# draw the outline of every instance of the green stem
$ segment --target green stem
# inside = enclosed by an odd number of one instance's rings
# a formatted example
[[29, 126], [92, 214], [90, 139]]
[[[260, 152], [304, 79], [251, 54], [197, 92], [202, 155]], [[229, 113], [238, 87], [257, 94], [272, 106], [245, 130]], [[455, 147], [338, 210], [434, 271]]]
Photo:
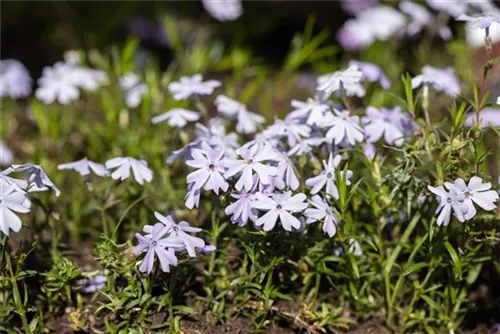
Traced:
[[385, 294], [387, 310], [387, 322], [390, 327], [392, 324], [394, 313], [394, 306], [392, 302], [391, 293], [390, 274], [393, 267], [397, 258], [402, 250], [403, 245], [407, 244], [408, 239], [415, 228], [421, 217], [421, 213], [417, 213], [410, 222], [394, 250], [390, 255], [383, 269], [383, 273], [385, 289]]
[[105, 236], [109, 236], [109, 229], [106, 220], [105, 212], [105, 208], [101, 208], [100, 212], [101, 214], [101, 223], [103, 227], [103, 231], [105, 235]]
[[403, 326], [406, 326], [407, 321], [410, 314], [413, 309], [414, 304], [419, 300], [431, 276], [434, 271], [433, 263], [431, 261], [431, 265], [424, 279], [420, 285], [414, 292], [412, 299], [408, 307], [404, 313], [403, 318]]
[[[134, 201], [131, 205], [129, 205], [123, 213], [114, 229], [112, 237], [114, 239], [116, 236], [116, 234], [120, 226], [127, 214], [135, 205], [144, 200], [147, 196], [145, 194], [138, 199]], [[108, 235], [107, 228], [106, 226], [106, 235]]]
[[31, 329], [30, 329], [26, 315], [26, 311], [22, 302], [17, 282], [16, 276], [13, 271], [12, 264], [10, 259], [10, 255], [7, 251], [6, 258], [6, 262], [9, 272], [13, 289], [14, 299], [16, 310], [19, 315], [20, 315], [25, 333], [32, 333]]

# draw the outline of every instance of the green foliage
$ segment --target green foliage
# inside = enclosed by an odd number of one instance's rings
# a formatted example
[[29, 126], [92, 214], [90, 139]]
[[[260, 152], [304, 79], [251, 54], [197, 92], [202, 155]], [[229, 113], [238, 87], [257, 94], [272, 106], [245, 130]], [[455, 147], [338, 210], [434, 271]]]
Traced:
[[[199, 210], [185, 210], [186, 168], [182, 163], [165, 164], [166, 156], [188, 143], [194, 129], [175, 130], [164, 124], [151, 125], [150, 118], [174, 107], [198, 108], [206, 118], [216, 114], [209, 98], [194, 104], [174, 101], [167, 91], [168, 84], [179, 77], [200, 72], [225, 82], [219, 92], [238, 99], [271, 120], [290, 111], [289, 101], [313, 94], [298, 83], [309, 66], [323, 73], [344, 67], [351, 55], [339, 56], [337, 46], [331, 44], [327, 30], [314, 35], [314, 19], [309, 19], [303, 33], [295, 36], [281, 67], [274, 68], [256, 51], [241, 45], [224, 46], [208, 29], [195, 29], [191, 23], [168, 15], [163, 21], [175, 57], [168, 69], [160, 73], [157, 59], [147, 59], [141, 72], [136, 63], [138, 40], [130, 39], [124, 45], [86, 53], [85, 64], [106, 71], [111, 83], [96, 92], [84, 92], [79, 100], [68, 106], [42, 104], [34, 98], [17, 103], [2, 101], [5, 121], [0, 126], [9, 147], [15, 148], [17, 160], [40, 163], [64, 193], [57, 199], [40, 195], [24, 225], [37, 236], [32, 247], [4, 237], [0, 257], [0, 331], [57, 332], [57, 320], [68, 320], [74, 330], [114, 333], [181, 332], [186, 320], [205, 321], [214, 327], [244, 316], [250, 320], [255, 331], [265, 331], [270, 325], [285, 322], [307, 333], [350, 332], [370, 322], [398, 333], [437, 333], [459, 329], [471, 314], [498, 308], [498, 300], [472, 298], [479, 284], [494, 284], [500, 275], [500, 262], [497, 255], [500, 242], [500, 219], [497, 212], [481, 213], [463, 225], [453, 220], [448, 227], [436, 226], [434, 198], [425, 186], [477, 175], [488, 181], [499, 161], [498, 132], [464, 127], [466, 113], [487, 107], [488, 93], [473, 85], [471, 74], [462, 66], [470, 53], [460, 41], [449, 44], [447, 51], [433, 52], [429, 39], [412, 55], [400, 57], [401, 46], [396, 43], [376, 44], [359, 54], [360, 59], [384, 64], [393, 83], [390, 93], [370, 86], [364, 99], [348, 99], [354, 113], [361, 116], [366, 105], [400, 105], [421, 127], [402, 147], [379, 146], [375, 159], [368, 159], [359, 148], [343, 148], [340, 153], [350, 159], [335, 175], [340, 199], [329, 201], [340, 222], [334, 239], [323, 234], [320, 221], [292, 234], [278, 229], [267, 233], [233, 225], [223, 211], [231, 200], [228, 193], [219, 197], [203, 192]], [[154, 270], [149, 277], [139, 273], [132, 245], [134, 234], [152, 222], [151, 212], [170, 212], [208, 231], [203, 238], [218, 249], [197, 259], [184, 260], [168, 274]], [[153, 183], [140, 187], [130, 179], [120, 183], [110, 179], [82, 178], [75, 173], [56, 173], [57, 164], [86, 157], [97, 162], [124, 155], [146, 159], [155, 173]], [[431, 124], [424, 123], [421, 93], [411, 88], [411, 76], [427, 62], [453, 65], [469, 88], [463, 98], [441, 104], [430, 97]], [[128, 109], [116, 80], [128, 71], [142, 73], [148, 90], [140, 107]], [[83, 297], [77, 287], [86, 270], [99, 271], [108, 279], [105, 287], [91, 297]], [[303, 155], [297, 165], [301, 180], [300, 192], [308, 192], [305, 180], [321, 171], [321, 160]], [[194, 31], [190, 39], [182, 38], [185, 30]], [[347, 170], [353, 171], [352, 184], [348, 184]], [[362, 253], [353, 251], [358, 243]]]

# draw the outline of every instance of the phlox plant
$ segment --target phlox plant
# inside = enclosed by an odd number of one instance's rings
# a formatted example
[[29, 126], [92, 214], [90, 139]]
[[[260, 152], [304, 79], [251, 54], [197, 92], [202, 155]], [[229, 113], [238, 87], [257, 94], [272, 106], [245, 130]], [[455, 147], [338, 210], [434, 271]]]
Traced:
[[[164, 23], [175, 54], [171, 67], [161, 72], [153, 56], [140, 65], [138, 39], [105, 50], [67, 53], [66, 59], [44, 69], [33, 93], [27, 88], [33, 81], [21, 63], [8, 61], [8, 93], [2, 93], [2, 153], [0, 179], [0, 301], [0, 331], [29, 333], [71, 331], [120, 333], [139, 332], [187, 332], [201, 322], [213, 330], [245, 317], [252, 332], [283, 324], [301, 333], [365, 332], [367, 322], [382, 332], [409, 333], [451, 333], [477, 324], [493, 325], [498, 319], [499, 297], [493, 286], [500, 280], [499, 244], [499, 122], [487, 87], [495, 64], [489, 27], [498, 23], [498, 15], [485, 15], [471, 4], [458, 13], [431, 0], [427, 7], [409, 1], [391, 7], [366, 0], [366, 8], [344, 2], [345, 10], [353, 15], [337, 33], [338, 44], [348, 51], [341, 54], [325, 32], [313, 35], [314, 20], [307, 21], [305, 32], [295, 37], [281, 68], [267, 68], [247, 50], [237, 46], [217, 52], [220, 42], [195, 29], [196, 38], [183, 41], [178, 19], [167, 15]], [[487, 61], [478, 71], [461, 65], [470, 61], [471, 51], [443, 20], [450, 16], [468, 22], [466, 27], [484, 30]], [[243, 14], [240, 1], [230, 1], [230, 13], [206, 0], [204, 6], [218, 21], [235, 20]], [[433, 54], [432, 42], [438, 39], [450, 40], [442, 54]], [[403, 56], [404, 38], [415, 44], [412, 54]], [[487, 294], [480, 294], [478, 286], [486, 286]]]

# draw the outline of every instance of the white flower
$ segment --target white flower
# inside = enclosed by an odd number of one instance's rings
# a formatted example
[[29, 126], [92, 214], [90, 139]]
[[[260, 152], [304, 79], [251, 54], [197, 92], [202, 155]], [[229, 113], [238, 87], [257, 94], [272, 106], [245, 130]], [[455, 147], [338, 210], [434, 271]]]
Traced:
[[[465, 31], [465, 39], [468, 45], [474, 48], [480, 48], [486, 45], [485, 35], [485, 31], [482, 29], [476, 29], [469, 26], [471, 25], [465, 25], [464, 29]], [[488, 29], [489, 29], [489, 37], [493, 45], [500, 41], [500, 24], [495, 25], [491, 25]], [[499, 11], [500, 14], [500, 10]]]
[[465, 196], [457, 194], [452, 191], [448, 192], [441, 186], [437, 187], [427, 186], [430, 191], [435, 194], [439, 204], [436, 213], [440, 212], [437, 221], [437, 225], [440, 226], [442, 225], [447, 226], [451, 218], [452, 210], [456, 218], [461, 222], [466, 221], [464, 216], [468, 210], [468, 206], [463, 203]]
[[57, 165], [59, 170], [68, 170], [68, 169], [76, 171], [83, 176], [89, 176], [91, 169], [97, 176], [107, 176], [110, 174], [103, 165], [89, 160], [85, 158], [80, 160], [73, 162]]
[[72, 63], [58, 62], [51, 67], [44, 67], [42, 76], [38, 81], [39, 88], [35, 92], [36, 98], [47, 104], [57, 101], [62, 104], [67, 104], [77, 99], [80, 95], [79, 88], [83, 88], [89, 90], [95, 90], [103, 84], [107, 82], [107, 77], [105, 72], [84, 67], [78, 66]]
[[311, 198], [310, 202], [315, 208], [309, 208], [305, 210], [305, 215], [307, 218], [306, 223], [309, 224], [318, 221], [323, 220], [323, 229], [324, 233], [328, 234], [331, 239], [336, 233], [336, 228], [339, 223], [338, 219], [328, 202], [317, 195], [316, 195]]
[[242, 15], [243, 11], [242, 5], [240, 0], [202, 0], [203, 7], [211, 16], [220, 21], [232, 21], [238, 19]]
[[172, 127], [183, 128], [189, 122], [193, 122], [199, 120], [200, 116], [198, 112], [190, 111], [185, 109], [179, 108], [174, 108], [174, 109], [152, 118], [152, 123], [155, 124], [160, 123], [158, 122], [168, 121], [168, 124]]
[[[486, 128], [490, 126], [495, 127], [500, 127], [500, 109], [496, 108], [485, 108], [480, 111], [480, 126], [482, 129]], [[466, 119], [464, 125], [469, 127], [476, 123], [477, 116], [475, 110], [466, 114]]]
[[67, 104], [77, 99], [80, 95], [78, 87], [74, 80], [73, 73], [75, 68], [73, 64], [58, 62], [51, 67], [46, 67], [43, 69], [42, 76], [38, 81], [39, 88], [36, 90], [35, 94], [37, 98], [47, 104], [52, 103], [56, 101], [62, 104]]
[[0, 140], [0, 165], [10, 165], [12, 162], [14, 158], [13, 152], [10, 150], [2, 140]]
[[187, 176], [187, 180], [188, 184], [193, 184], [192, 190], [197, 190], [203, 187], [206, 190], [213, 190], [217, 196], [219, 193], [219, 189], [223, 190], [224, 192], [228, 190], [228, 182], [224, 179], [223, 174], [226, 170], [223, 163], [222, 159], [224, 155], [224, 150], [211, 148], [207, 143], [203, 142], [200, 149], [193, 149], [191, 153], [192, 159], [186, 161], [186, 165], [198, 169]]
[[337, 37], [341, 45], [348, 50], [357, 50], [362, 49], [370, 45], [377, 40], [385, 41], [394, 35], [403, 30], [406, 24], [406, 17], [397, 10], [388, 6], [379, 6], [368, 8], [360, 12], [355, 19], [349, 19], [339, 31]]
[[188, 98], [192, 95], [198, 96], [199, 95], [209, 95], [213, 93], [214, 89], [220, 86], [222, 82], [215, 80], [210, 80], [203, 82], [202, 75], [198, 74], [191, 77], [180, 77], [179, 82], [173, 82], [168, 85], [168, 90], [172, 93], [175, 100], [183, 100]]
[[20, 191], [19, 188], [14, 185], [8, 186], [1, 182], [0, 183], [0, 232], [8, 236], [10, 230], [17, 232], [21, 229], [22, 223], [19, 217], [13, 212], [26, 213], [30, 211], [31, 203], [24, 192]]
[[247, 192], [243, 190], [239, 193], [230, 195], [237, 200], [235, 202], [227, 206], [225, 210], [225, 214], [231, 217], [231, 221], [239, 226], [245, 226], [250, 218], [251, 222], [256, 222], [258, 218], [258, 214], [256, 209], [252, 207], [252, 203], [254, 199], [255, 195], [251, 192]]
[[277, 167], [266, 165], [262, 162], [269, 160], [274, 160], [276, 157], [276, 153], [270, 145], [255, 145], [251, 148], [242, 147], [239, 151], [239, 155], [243, 158], [241, 160], [233, 159], [225, 159], [225, 165], [228, 169], [224, 175], [226, 179], [235, 175], [241, 173], [241, 176], [235, 185], [236, 190], [241, 190], [243, 187], [246, 191], [250, 191], [254, 185], [254, 177], [253, 179], [254, 172], [258, 175], [261, 183], [266, 185], [270, 183], [270, 176], [277, 176]]
[[482, 179], [474, 175], [469, 181], [468, 186], [463, 179], [459, 178], [454, 183], [446, 182], [445, 183], [446, 188], [465, 198], [463, 203], [467, 206], [468, 210], [465, 215], [465, 219], [468, 220], [476, 215], [477, 211], [473, 203], [475, 203], [484, 210], [489, 211], [494, 210], [497, 206], [493, 203], [499, 200], [499, 196], [497, 192], [491, 189], [491, 183], [483, 183]]
[[9, 97], [13, 99], [16, 99], [28, 96], [31, 92], [32, 80], [26, 67], [20, 62], [14, 59], [0, 60], [0, 97]]
[[219, 113], [230, 119], [234, 119], [237, 120], [236, 132], [240, 133], [247, 134], [253, 133], [257, 131], [257, 125], [265, 122], [265, 118], [262, 116], [251, 112], [247, 110], [246, 106], [242, 104], [235, 100], [223, 95], [219, 95], [215, 100], [215, 104]]
[[406, 119], [404, 114], [401, 111], [401, 107], [395, 107], [391, 109], [387, 108], [382, 108], [379, 110], [374, 107], [370, 106], [366, 108], [366, 115], [363, 119], [365, 133], [367, 141], [373, 143], [379, 140], [383, 135], [387, 144], [392, 145], [401, 146], [404, 141], [405, 130], [404, 126], [405, 122], [411, 122], [411, 120]]
[[318, 77], [317, 82], [317, 91], [321, 92], [328, 96], [335, 92], [339, 91], [342, 89], [344, 89], [348, 95], [358, 95], [358, 93], [362, 91], [364, 96], [364, 88], [359, 84], [364, 74], [359, 70], [357, 66], [351, 66], [347, 69], [342, 71], [337, 71], [329, 74], [323, 75]]
[[148, 86], [140, 81], [140, 77], [133, 73], [129, 72], [119, 79], [119, 84], [121, 88], [125, 93], [125, 102], [128, 108], [136, 108], [140, 104], [142, 100], [142, 96], [147, 92]]
[[346, 141], [353, 146], [358, 142], [362, 142], [364, 138], [363, 131], [359, 124], [359, 116], [350, 116], [348, 111], [344, 111], [342, 112], [334, 109], [335, 115], [330, 121], [325, 124], [331, 127], [326, 134], [325, 137], [336, 145], [338, 145], [343, 142]]
[[440, 91], [444, 91], [448, 95], [452, 97], [456, 96], [461, 93], [460, 83], [454, 73], [453, 67], [448, 68], [440, 69], [432, 67], [427, 65], [423, 67], [422, 74], [412, 78], [412, 88], [414, 89], [418, 87], [423, 84], [425, 86], [432, 86], [435, 90]]
[[261, 193], [255, 194], [255, 199], [252, 203], [252, 207], [264, 211], [269, 211], [258, 219], [255, 223], [256, 226], [263, 226], [263, 231], [269, 231], [273, 229], [279, 217], [282, 226], [287, 231], [291, 231], [292, 228], [299, 229], [301, 225], [300, 221], [290, 213], [300, 212], [306, 209], [308, 205], [305, 201], [306, 199], [306, 194], [301, 193], [291, 196], [291, 192], [286, 192], [282, 194], [275, 193], [271, 198]]
[[[339, 199], [339, 195], [338, 190], [335, 184], [336, 176], [336, 168], [340, 165], [341, 159], [341, 155], [336, 155], [335, 157], [330, 153], [329, 157], [328, 162], [324, 160], [322, 161], [324, 169], [318, 176], [310, 178], [306, 180], [306, 185], [312, 188], [310, 192], [312, 195], [316, 194], [326, 186], [326, 191], [327, 195], [334, 197], [335, 199]], [[347, 185], [350, 185], [350, 179], [354, 173], [348, 169], [346, 177]]]
[[330, 113], [332, 106], [326, 102], [310, 98], [305, 102], [294, 100], [291, 101], [291, 105], [294, 109], [291, 113], [287, 115], [286, 120], [300, 120], [305, 119], [307, 124], [311, 126], [314, 125], [321, 127], [324, 126], [324, 122], [327, 117], [327, 113]]
[[[196, 256], [195, 248], [201, 248], [205, 247], [205, 241], [198, 237], [193, 236], [185, 232], [197, 233], [202, 231], [203, 229], [191, 226], [188, 222], [182, 221], [177, 224], [171, 216], [164, 216], [158, 212], [155, 211], [154, 214], [157, 220], [161, 223], [165, 225], [167, 229], [167, 233], [176, 241], [180, 240], [183, 246], [188, 253], [191, 258]], [[143, 229], [144, 232], [149, 233], [153, 232], [153, 226], [147, 225]]]
[[491, 13], [492, 14], [483, 14], [479, 16], [473, 17], [463, 13], [456, 18], [457, 21], [466, 21], [471, 28], [478, 29], [476, 28], [484, 29], [488, 29], [493, 23], [497, 23], [500, 24], [500, 15]]
[[11, 185], [12, 185], [16, 186], [18, 190], [25, 193], [28, 187], [28, 183], [27, 181], [23, 179], [19, 179], [8, 176], [12, 171], [13, 170], [8, 168], [0, 173], [0, 185], [7, 187]]
[[153, 177], [153, 172], [149, 169], [146, 160], [139, 160], [129, 157], [118, 157], [106, 161], [105, 165], [107, 169], [118, 168], [110, 175], [113, 179], [122, 181], [126, 179], [130, 176], [130, 170], [132, 170], [135, 179], [141, 186], [145, 181], [150, 183]]
[[60, 195], [60, 190], [57, 188], [44, 171], [39, 165], [25, 164], [23, 165], [13, 165], [3, 172], [4, 175], [8, 175], [12, 172], [25, 172], [25, 178], [27, 182], [26, 188], [28, 192], [32, 192], [45, 191], [49, 189], [53, 191], [57, 197]]
[[496, 104], [500, 105], [500, 96], [498, 97], [497, 98]]

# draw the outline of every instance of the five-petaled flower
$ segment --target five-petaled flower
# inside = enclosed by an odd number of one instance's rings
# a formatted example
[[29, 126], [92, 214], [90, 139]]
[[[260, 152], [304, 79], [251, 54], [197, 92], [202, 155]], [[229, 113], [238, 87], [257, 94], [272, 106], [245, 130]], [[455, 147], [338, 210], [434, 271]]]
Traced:
[[347, 143], [353, 146], [358, 142], [362, 142], [364, 137], [363, 130], [360, 125], [360, 121], [359, 116], [350, 116], [349, 111], [339, 111], [334, 108], [335, 115], [328, 120], [325, 124], [330, 128], [327, 132], [325, 136], [328, 140], [332, 142], [336, 145]]
[[311, 198], [310, 202], [315, 208], [307, 208], [304, 213], [306, 217], [306, 223], [309, 224], [318, 221], [323, 221], [323, 230], [331, 239], [336, 233], [337, 225], [339, 225], [338, 219], [332, 208], [328, 202], [317, 195], [316, 195]]
[[247, 149], [243, 147], [239, 150], [239, 154], [243, 159], [225, 159], [225, 165], [228, 169], [225, 174], [225, 178], [229, 178], [237, 174], [241, 173], [241, 175], [235, 186], [237, 190], [245, 189], [246, 191], [250, 191], [254, 184], [253, 172], [255, 172], [259, 177], [259, 181], [263, 184], [269, 184], [271, 176], [277, 176], [277, 167], [266, 165], [262, 162], [270, 160], [275, 160], [277, 156], [271, 145], [255, 145]]
[[91, 171], [97, 175], [103, 177], [109, 175], [109, 171], [101, 164], [91, 161], [86, 158], [80, 160], [68, 163], [62, 164], [57, 166], [59, 170], [68, 170], [68, 169], [76, 171], [83, 176], [89, 176]]
[[226, 207], [225, 212], [226, 215], [231, 216], [231, 221], [236, 224], [240, 226], [245, 226], [249, 219], [255, 223], [258, 218], [258, 214], [256, 209], [252, 205], [253, 200], [254, 202], [255, 197], [254, 193], [241, 190], [240, 192], [235, 194], [230, 195], [237, 200]]
[[138, 245], [133, 248], [134, 254], [140, 254], [146, 252], [146, 254], [142, 263], [139, 268], [140, 272], [148, 273], [152, 272], [155, 254], [157, 256], [160, 263], [161, 268], [163, 272], [170, 272], [170, 265], [177, 266], [177, 258], [175, 255], [175, 247], [182, 247], [182, 240], [171, 236], [163, 237], [169, 232], [170, 227], [160, 223], [156, 223], [147, 234], [143, 235], [136, 233], [136, 237], [138, 241]]
[[150, 183], [153, 177], [153, 172], [149, 169], [146, 160], [139, 160], [129, 157], [117, 157], [106, 161], [105, 165], [107, 169], [118, 168], [110, 175], [114, 180], [118, 180], [122, 181], [126, 179], [130, 176], [130, 170], [132, 170], [135, 180], [141, 185], [143, 185], [145, 181]]
[[329, 96], [333, 93], [343, 90], [349, 95], [364, 96], [364, 89], [360, 84], [363, 74], [357, 66], [349, 66], [346, 70], [333, 72], [334, 73], [319, 76], [317, 80], [317, 91], [322, 93], [325, 97]]
[[198, 112], [190, 111], [185, 109], [179, 108], [174, 108], [174, 109], [159, 115], [152, 118], [152, 123], [155, 124], [162, 122], [167, 121], [170, 126], [178, 128], [184, 128], [187, 122], [194, 122], [199, 120], [200, 116]]
[[291, 231], [292, 227], [298, 230], [301, 226], [300, 221], [292, 215], [292, 213], [301, 212], [307, 208], [306, 195], [302, 193], [300, 193], [293, 196], [290, 191], [282, 194], [280, 193], [275, 193], [270, 197], [262, 193], [258, 193], [255, 195], [255, 199], [252, 203], [252, 206], [257, 209], [263, 211], [268, 211], [264, 215], [259, 218], [255, 223], [256, 226], [263, 226], [263, 231], [269, 231], [273, 229], [279, 217], [281, 224], [286, 231]]
[[189, 184], [193, 184], [192, 190], [197, 190], [203, 187], [206, 190], [213, 190], [217, 196], [219, 193], [219, 189], [223, 190], [224, 192], [228, 190], [228, 184], [223, 175], [226, 170], [223, 164], [224, 151], [219, 148], [211, 148], [207, 143], [203, 142], [200, 149], [193, 149], [191, 152], [192, 159], [186, 161], [186, 164], [191, 167], [199, 169], [187, 175], [187, 181]]
[[191, 235], [186, 232], [195, 233], [203, 231], [201, 228], [193, 227], [186, 221], [182, 221], [177, 224], [171, 216], [164, 216], [157, 212], [153, 212], [158, 221], [168, 228], [167, 229], [170, 236], [172, 236], [181, 241], [181, 249], [185, 249], [190, 257], [196, 257], [196, 248], [201, 249], [205, 246], [205, 241], [202, 239]]
[[183, 100], [188, 98], [193, 95], [195, 96], [204, 95], [209, 95], [213, 93], [214, 89], [220, 86], [221, 82], [214, 80], [210, 80], [203, 82], [202, 74], [197, 74], [191, 77], [181, 76], [178, 82], [173, 82], [168, 85], [168, 90], [172, 93], [175, 100]]
[[[324, 160], [323, 161], [324, 170], [318, 176], [310, 178], [306, 181], [306, 185], [312, 188], [310, 192], [313, 195], [318, 193], [322, 189], [326, 186], [326, 194], [335, 198], [335, 199], [339, 199], [339, 195], [338, 190], [335, 184], [336, 176], [336, 169], [340, 164], [341, 160], [341, 156], [339, 154], [334, 157], [331, 153], [328, 160], [328, 162]], [[354, 173], [348, 169], [346, 176], [347, 185], [350, 185], [350, 179]]]

